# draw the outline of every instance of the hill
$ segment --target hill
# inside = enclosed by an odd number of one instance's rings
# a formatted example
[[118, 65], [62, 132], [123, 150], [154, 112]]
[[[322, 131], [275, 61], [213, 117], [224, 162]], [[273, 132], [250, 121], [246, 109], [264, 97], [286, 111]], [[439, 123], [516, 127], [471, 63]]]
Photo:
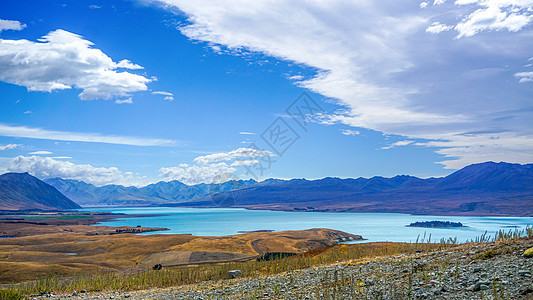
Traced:
[[79, 205], [73, 202], [62, 194], [55, 188], [48, 184], [26, 173], [7, 173], [0, 176], [0, 210], [53, 210], [74, 209], [81, 208]]

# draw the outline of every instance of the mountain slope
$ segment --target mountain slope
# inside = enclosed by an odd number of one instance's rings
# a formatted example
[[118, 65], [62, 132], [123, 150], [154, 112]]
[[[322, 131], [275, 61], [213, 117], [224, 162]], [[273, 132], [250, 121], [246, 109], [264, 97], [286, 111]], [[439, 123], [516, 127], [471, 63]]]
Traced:
[[48, 184], [26, 173], [7, 173], [0, 176], [0, 210], [51, 210], [74, 209], [81, 208], [79, 205], [73, 202], [62, 194], [55, 188]]

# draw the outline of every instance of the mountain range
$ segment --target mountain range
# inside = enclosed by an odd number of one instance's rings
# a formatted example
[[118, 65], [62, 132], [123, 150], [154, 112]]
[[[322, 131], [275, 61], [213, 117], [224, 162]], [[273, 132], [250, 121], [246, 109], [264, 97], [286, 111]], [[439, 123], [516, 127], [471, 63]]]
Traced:
[[176, 180], [167, 182], [163, 181], [140, 188], [131, 186], [127, 187], [120, 185], [107, 185], [99, 187], [81, 181], [68, 179], [53, 178], [43, 180], [47, 183], [55, 187], [65, 195], [77, 203], [83, 206], [156, 206], [168, 204], [173, 204], [201, 199], [212, 193], [229, 191], [257, 184], [255, 180], [242, 181], [230, 181], [219, 184], [209, 184], [187, 185]]
[[7, 173], [0, 176], [0, 210], [52, 210], [75, 209], [81, 208], [78, 204], [74, 203], [55, 188], [45, 183], [37, 178], [26, 173]]
[[[211, 203], [235, 202], [234, 206], [252, 209], [352, 212], [377, 212], [446, 215], [496, 215], [533, 216], [533, 164], [522, 165], [518, 164], [487, 162], [468, 166], [445, 177], [424, 179], [405, 175], [388, 178], [381, 177], [350, 179], [328, 178], [317, 180], [296, 179], [285, 181], [264, 182], [233, 192], [227, 192], [211, 195]], [[208, 200], [198, 204], [190, 203], [191, 206], [208, 205]]]
[[82, 206], [100, 206], [105, 205], [128, 206], [183, 206], [198, 207], [231, 206], [253, 209], [263, 209], [295, 211], [375, 212], [391, 212], [416, 214], [497, 215], [533, 216], [533, 164], [517, 164], [487, 162], [468, 166], [445, 177], [423, 179], [411, 176], [401, 175], [390, 178], [380, 177], [350, 179], [328, 178], [316, 180], [296, 179], [288, 180], [270, 179], [260, 182], [252, 181], [230, 181], [220, 184], [201, 184], [189, 186], [178, 181], [160, 182], [139, 188], [110, 185], [99, 187], [79, 181], [54, 178], [45, 181]]

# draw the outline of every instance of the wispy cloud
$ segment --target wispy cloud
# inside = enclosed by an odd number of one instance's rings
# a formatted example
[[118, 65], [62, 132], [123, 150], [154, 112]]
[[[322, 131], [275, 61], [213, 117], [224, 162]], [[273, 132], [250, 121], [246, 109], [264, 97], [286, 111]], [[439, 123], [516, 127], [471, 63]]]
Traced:
[[344, 129], [342, 129], [341, 132], [341, 134], [349, 136], [353, 136], [361, 134], [360, 133], [360, 132], [356, 130]]
[[408, 140], [401, 140], [403, 141], [398, 141], [388, 146], [382, 147], [380, 148], [383, 149], [390, 149], [394, 147], [403, 146], [405, 146], [413, 144], [416, 141]]
[[5, 145], [0, 145], [0, 151], [9, 150], [11, 150], [22, 147], [22, 145], [20, 144], [9, 144]]
[[174, 99], [173, 94], [169, 92], [163, 91], [154, 91], [151, 93], [157, 95], [161, 95], [166, 96], [163, 99], [163, 100], [168, 101], [173, 101]]
[[166, 146], [175, 145], [177, 141], [171, 140], [122, 136], [108, 135], [103, 135], [99, 133], [84, 133], [48, 130], [40, 128], [34, 128], [23, 126], [13, 126], [2, 124], [0, 124], [0, 136], [4, 136], [26, 138], [65, 141], [88, 142], [97, 143], [120, 144], [138, 146]]
[[50, 155], [54, 153], [49, 151], [44, 151], [42, 150], [40, 151], [36, 151], [28, 153], [28, 154], [33, 155]]

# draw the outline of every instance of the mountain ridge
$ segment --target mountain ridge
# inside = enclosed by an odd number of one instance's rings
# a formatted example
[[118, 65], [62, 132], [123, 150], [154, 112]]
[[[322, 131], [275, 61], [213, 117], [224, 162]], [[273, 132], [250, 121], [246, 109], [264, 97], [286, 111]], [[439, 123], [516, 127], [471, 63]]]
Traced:
[[363, 212], [393, 212], [422, 214], [533, 215], [533, 164], [519, 164], [486, 162], [467, 166], [444, 177], [423, 179], [408, 175], [398, 175], [393, 177], [347, 178], [327, 177], [315, 180], [299, 179], [282, 180], [278, 179], [267, 179], [258, 183], [252, 180], [230, 181], [220, 184], [201, 184], [189, 186], [178, 181], [160, 182], [139, 188], [111, 185], [99, 187], [84, 183], [78, 185], [75, 180], [53, 179], [44, 180], [62, 192], [82, 205], [159, 206], [196, 206], [200, 207], [221, 206], [233, 206], [253, 209]]

